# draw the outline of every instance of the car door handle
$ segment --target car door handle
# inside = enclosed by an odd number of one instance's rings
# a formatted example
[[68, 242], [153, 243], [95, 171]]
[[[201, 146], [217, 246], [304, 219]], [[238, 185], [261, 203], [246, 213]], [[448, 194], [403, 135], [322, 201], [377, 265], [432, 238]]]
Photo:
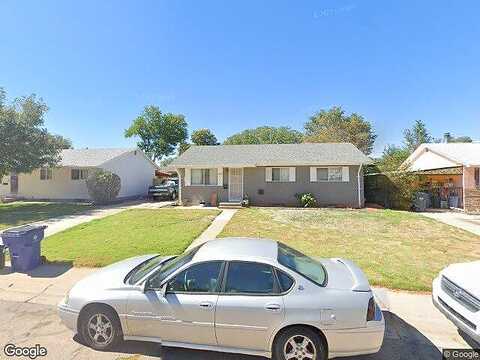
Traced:
[[267, 304], [265, 307], [266, 310], [273, 311], [279, 311], [281, 308], [282, 307], [278, 304]]
[[200, 307], [208, 309], [213, 307], [213, 303], [211, 302], [202, 302], [201, 304], [200, 302]]

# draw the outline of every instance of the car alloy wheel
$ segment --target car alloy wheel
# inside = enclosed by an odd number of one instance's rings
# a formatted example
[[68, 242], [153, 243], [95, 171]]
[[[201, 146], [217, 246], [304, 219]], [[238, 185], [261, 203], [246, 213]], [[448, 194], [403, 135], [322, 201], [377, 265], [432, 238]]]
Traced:
[[286, 342], [284, 346], [283, 353], [285, 359], [290, 360], [302, 360], [307, 359], [312, 360], [316, 360], [316, 349], [314, 344], [311, 339], [304, 335], [294, 335], [289, 338]]
[[101, 313], [98, 313], [91, 316], [88, 321], [87, 326], [87, 333], [95, 347], [107, 347], [112, 341], [114, 337], [114, 332], [113, 325], [110, 319], [106, 315]]

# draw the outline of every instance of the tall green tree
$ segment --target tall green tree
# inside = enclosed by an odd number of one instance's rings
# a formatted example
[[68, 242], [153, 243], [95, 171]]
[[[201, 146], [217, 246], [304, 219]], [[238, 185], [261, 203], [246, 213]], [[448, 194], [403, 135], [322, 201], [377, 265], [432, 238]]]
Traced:
[[43, 166], [55, 166], [60, 159], [60, 154], [61, 150], [67, 147], [71, 147], [71, 141], [59, 135], [55, 135], [48, 132], [44, 125], [44, 116], [49, 109], [42, 99], [32, 95], [15, 99], [11, 103], [7, 103], [6, 98], [6, 91], [0, 87], [0, 178], [5, 175], [11, 172], [22, 173], [26, 173]]
[[204, 128], [193, 131], [191, 135], [191, 140], [193, 144], [198, 145], [217, 145], [218, 141], [216, 137], [211, 130], [206, 128]]
[[404, 130], [404, 145], [407, 150], [411, 153], [419, 146], [423, 143], [429, 143], [433, 142], [433, 138], [430, 134], [424, 122], [420, 120], [416, 120], [412, 128]]
[[310, 117], [304, 126], [305, 130], [305, 142], [317, 142], [321, 143], [330, 142], [348, 142], [353, 144], [359, 149], [367, 155], [372, 152], [376, 136], [371, 124], [360, 115], [355, 113], [347, 115], [341, 107], [334, 107], [328, 110], [321, 110]]
[[134, 137], [139, 138], [138, 147], [151, 157], [153, 161], [160, 160], [164, 157], [172, 155], [179, 144], [186, 141], [188, 134], [186, 121], [184, 116], [180, 114], [164, 113], [156, 106], [147, 106], [142, 113], [135, 119], [130, 127], [124, 131], [127, 138]]
[[303, 136], [299, 131], [286, 127], [278, 127], [263, 126], [252, 129], [248, 129], [228, 137], [223, 143], [229, 145], [248, 144], [289, 144], [302, 142]]

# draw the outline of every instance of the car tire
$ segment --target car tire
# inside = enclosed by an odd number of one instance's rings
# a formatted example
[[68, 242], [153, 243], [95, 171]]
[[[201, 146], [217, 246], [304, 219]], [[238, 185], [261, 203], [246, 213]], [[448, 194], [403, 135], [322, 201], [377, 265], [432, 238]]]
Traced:
[[96, 305], [88, 308], [83, 312], [80, 318], [79, 329], [81, 337], [85, 344], [96, 350], [104, 351], [114, 349], [123, 338], [122, 328], [117, 313], [108, 307], [100, 305]]
[[[308, 359], [319, 360], [327, 360], [327, 351], [322, 339], [318, 333], [307, 327], [296, 326], [294, 327], [288, 328], [280, 333], [275, 340], [273, 347], [273, 359], [276, 360], [299, 359], [308, 358], [304, 355], [312, 355]], [[298, 355], [295, 357], [287, 357], [288, 354], [293, 356]]]

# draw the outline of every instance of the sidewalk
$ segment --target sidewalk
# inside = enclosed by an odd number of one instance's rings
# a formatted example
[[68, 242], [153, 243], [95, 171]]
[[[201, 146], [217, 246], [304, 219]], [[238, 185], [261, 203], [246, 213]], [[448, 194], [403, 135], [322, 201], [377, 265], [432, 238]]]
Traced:
[[225, 226], [231, 219], [238, 210], [239, 209], [223, 209], [221, 213], [216, 217], [210, 225], [198, 238], [193, 241], [187, 249], [188, 250], [204, 243], [208, 241], [216, 238], [221, 232]]

